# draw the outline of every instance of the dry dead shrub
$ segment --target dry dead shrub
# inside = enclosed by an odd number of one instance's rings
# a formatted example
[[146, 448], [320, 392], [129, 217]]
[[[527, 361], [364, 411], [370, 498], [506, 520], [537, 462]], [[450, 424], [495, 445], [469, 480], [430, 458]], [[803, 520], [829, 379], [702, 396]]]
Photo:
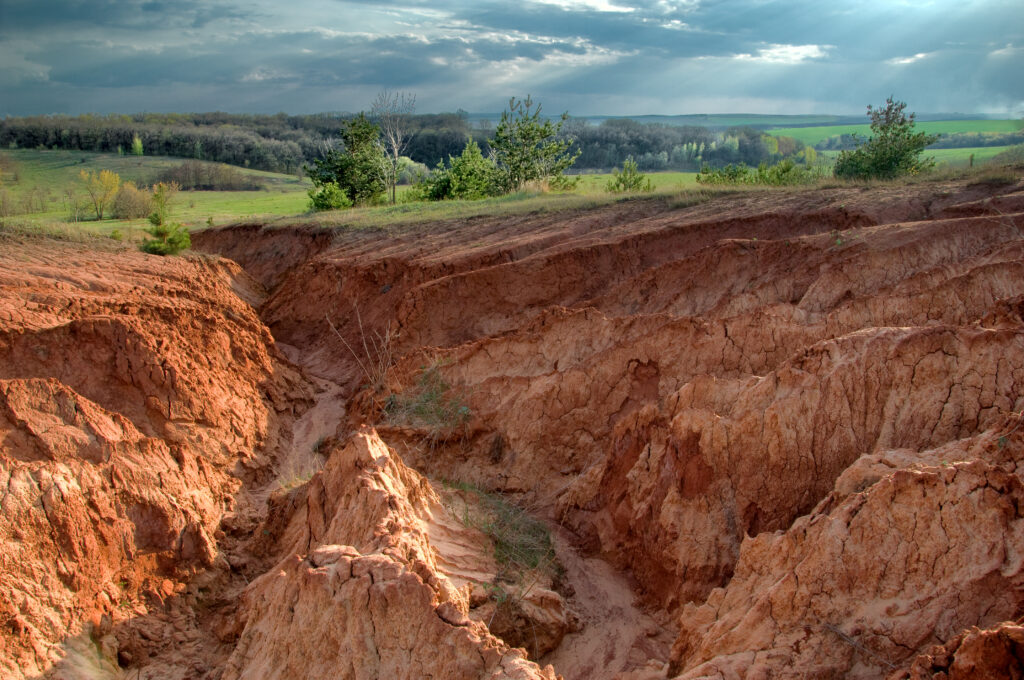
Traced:
[[120, 187], [114, 199], [113, 208], [113, 215], [119, 219], [138, 219], [146, 217], [151, 212], [152, 199], [150, 193], [146, 190], [137, 188], [133, 182], [125, 182]]

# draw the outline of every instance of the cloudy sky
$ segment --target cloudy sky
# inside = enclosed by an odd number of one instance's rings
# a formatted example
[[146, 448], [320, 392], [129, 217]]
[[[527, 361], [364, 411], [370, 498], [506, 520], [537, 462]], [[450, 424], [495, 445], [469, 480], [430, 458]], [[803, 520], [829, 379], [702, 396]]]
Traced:
[[523, 0], [513, 2], [440, 0], [290, 0], [0, 0], [0, 114], [166, 111], [288, 112], [357, 111], [368, 107], [375, 93], [385, 88], [416, 93], [418, 112], [502, 110], [509, 96], [531, 93], [550, 111], [568, 110], [575, 115], [736, 112], [773, 113], [859, 113], [893, 93], [917, 112], [992, 112], [1024, 117], [1024, 9], [1020, 0]]

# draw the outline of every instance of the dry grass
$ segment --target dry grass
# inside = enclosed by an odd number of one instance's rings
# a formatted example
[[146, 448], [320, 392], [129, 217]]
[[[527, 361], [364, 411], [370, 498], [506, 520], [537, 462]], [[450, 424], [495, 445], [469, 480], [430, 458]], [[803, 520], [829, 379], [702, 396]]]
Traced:
[[373, 392], [383, 390], [387, 385], [388, 375], [394, 363], [393, 344], [398, 335], [388, 322], [383, 332], [374, 331], [368, 334], [364, 328], [358, 308], [354, 308], [358, 325], [363, 352], [357, 352], [334, 325], [329, 316], [325, 315], [325, 319], [332, 331], [343, 344], [357, 363], [364, 376], [366, 386]]

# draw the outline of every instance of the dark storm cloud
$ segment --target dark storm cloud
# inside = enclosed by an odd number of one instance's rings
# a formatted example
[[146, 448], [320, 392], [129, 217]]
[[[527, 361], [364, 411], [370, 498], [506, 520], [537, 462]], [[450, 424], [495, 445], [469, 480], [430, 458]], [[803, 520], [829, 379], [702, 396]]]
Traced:
[[233, 3], [197, 0], [177, 0], [173, 2], [150, 0], [4, 0], [0, 5], [0, 30], [36, 31], [52, 31], [65, 27], [115, 27], [141, 29], [160, 27], [202, 27], [215, 20], [252, 18], [256, 15], [251, 9]]
[[723, 105], [754, 110], [859, 112], [893, 92], [919, 111], [1019, 109], [1024, 106], [1024, 85], [1019, 67], [1024, 40], [1017, 1], [879, 0], [837, 2], [738, 0], [524, 0], [520, 2], [433, 0], [311, 0], [289, 3], [231, 0], [0, 0], [0, 115], [92, 110], [135, 111], [168, 105], [177, 109], [260, 107], [273, 112], [365, 107], [377, 88], [414, 90], [423, 109], [497, 109], [510, 94], [541, 93], [554, 109], [571, 105], [579, 113], [676, 113]]

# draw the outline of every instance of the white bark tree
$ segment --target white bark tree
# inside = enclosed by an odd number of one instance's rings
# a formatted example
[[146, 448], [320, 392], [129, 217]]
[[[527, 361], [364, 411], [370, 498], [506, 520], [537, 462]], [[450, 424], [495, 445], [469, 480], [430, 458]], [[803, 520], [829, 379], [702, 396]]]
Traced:
[[412, 136], [411, 118], [415, 110], [415, 94], [383, 90], [377, 96], [371, 106], [371, 116], [381, 129], [381, 140], [388, 162], [385, 171], [387, 175], [386, 179], [392, 204], [396, 203], [396, 189], [400, 158], [408, 146]]

